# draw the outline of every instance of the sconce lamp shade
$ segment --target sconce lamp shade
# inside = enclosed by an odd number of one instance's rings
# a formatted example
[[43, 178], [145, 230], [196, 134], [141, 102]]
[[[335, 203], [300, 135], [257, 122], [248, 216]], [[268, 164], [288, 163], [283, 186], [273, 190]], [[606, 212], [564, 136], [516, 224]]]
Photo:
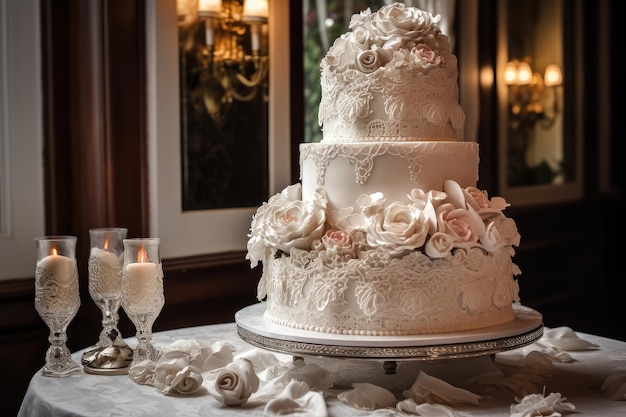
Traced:
[[243, 20], [248, 20], [246, 21], [255, 20], [266, 21], [268, 17], [268, 0], [245, 0], [243, 8]]
[[506, 64], [506, 65], [504, 73], [504, 80], [507, 86], [508, 85], [513, 85], [517, 83], [517, 77], [519, 61], [511, 61]]
[[204, 16], [219, 16], [221, 12], [222, 7], [221, 0], [199, 0], [198, 11], [199, 15]]
[[559, 66], [555, 64], [551, 64], [546, 67], [544, 78], [544, 82], [546, 87], [550, 87], [560, 85], [562, 82], [562, 74], [561, 70]]
[[517, 80], [517, 84], [522, 85], [527, 85], [531, 83], [533, 79], [533, 72], [531, 67], [529, 63], [525, 62], [520, 62], [518, 67]]
[[507, 63], [505, 68], [504, 75], [504, 80], [507, 85], [529, 85], [533, 80], [533, 72], [531, 67], [529, 63], [525, 62], [521, 62], [517, 60], [514, 60]]

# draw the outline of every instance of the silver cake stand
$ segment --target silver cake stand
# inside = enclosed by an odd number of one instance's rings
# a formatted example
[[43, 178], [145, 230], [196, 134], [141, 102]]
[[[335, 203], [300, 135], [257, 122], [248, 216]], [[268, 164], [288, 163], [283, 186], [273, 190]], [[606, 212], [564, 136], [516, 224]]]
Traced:
[[542, 315], [533, 309], [520, 305], [514, 305], [515, 319], [511, 322], [496, 326], [468, 331], [441, 334], [394, 336], [368, 336], [322, 333], [291, 328], [272, 323], [264, 319], [265, 303], [261, 302], [241, 309], [235, 315], [238, 334], [245, 341], [260, 348], [297, 357], [308, 356], [315, 356], [331, 358], [349, 358], [382, 361], [384, 373], [395, 373], [396, 361], [428, 361], [474, 357], [494, 354], [528, 345], [540, 339], [543, 334], [543, 326]]

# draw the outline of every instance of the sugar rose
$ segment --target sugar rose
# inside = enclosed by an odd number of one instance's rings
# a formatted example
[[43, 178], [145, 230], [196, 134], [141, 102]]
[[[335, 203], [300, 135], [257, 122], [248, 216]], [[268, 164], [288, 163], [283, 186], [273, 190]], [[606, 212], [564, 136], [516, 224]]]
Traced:
[[455, 208], [451, 203], [444, 203], [436, 209], [438, 230], [453, 237], [454, 241], [454, 247], [467, 248], [476, 246], [479, 239], [483, 234], [485, 230], [485, 225], [475, 211], [469, 209]]
[[189, 365], [190, 358], [189, 355], [181, 351], [169, 351], [157, 361], [155, 369], [154, 386], [165, 394], [170, 394], [174, 393], [183, 394], [192, 394], [196, 392], [201, 388], [203, 379], [200, 370], [194, 366]]
[[301, 185], [297, 184], [286, 188], [283, 192], [271, 198], [259, 208], [253, 217], [247, 246], [248, 252], [246, 258], [250, 260], [253, 268], [263, 257], [266, 246], [288, 253], [291, 248], [310, 249], [314, 240], [321, 238], [324, 232], [324, 225], [326, 221], [326, 198], [318, 192], [314, 199], [306, 202], [301, 200]]
[[240, 358], [220, 370], [215, 374], [215, 378], [208, 386], [209, 393], [216, 399], [222, 403], [229, 406], [236, 406], [244, 404], [252, 394], [258, 390], [260, 381], [254, 370], [252, 362], [248, 359], [244, 358]]
[[378, 246], [389, 252], [389, 256], [396, 257], [402, 256], [406, 254], [410, 251], [421, 247], [425, 243], [429, 228], [427, 218], [423, 211], [412, 205], [404, 204], [400, 202], [394, 202], [370, 218], [370, 223], [367, 229], [367, 240], [368, 244], [374, 247]]

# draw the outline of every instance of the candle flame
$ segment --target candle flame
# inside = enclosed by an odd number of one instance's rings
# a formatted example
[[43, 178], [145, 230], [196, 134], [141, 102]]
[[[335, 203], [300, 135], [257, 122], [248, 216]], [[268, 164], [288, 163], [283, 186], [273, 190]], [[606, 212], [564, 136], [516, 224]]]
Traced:
[[58, 255], [58, 251], [56, 247], [52, 247], [51, 250], [51, 254], [52, 256], [56, 256]]
[[137, 256], [137, 261], [140, 262], [148, 262], [148, 255], [146, 249], [142, 246], [139, 250]]
[[109, 239], [106, 239], [103, 246], [103, 249], [107, 250], [109, 247]]

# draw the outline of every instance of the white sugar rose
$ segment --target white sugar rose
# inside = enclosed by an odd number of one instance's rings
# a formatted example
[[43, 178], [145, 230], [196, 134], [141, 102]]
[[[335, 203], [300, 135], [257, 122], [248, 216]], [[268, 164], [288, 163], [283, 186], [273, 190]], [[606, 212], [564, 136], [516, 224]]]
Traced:
[[367, 50], [360, 52], [356, 58], [355, 65], [358, 70], [364, 73], [369, 73], [373, 72], [381, 66], [381, 61], [378, 54], [371, 50]]
[[154, 386], [165, 394], [179, 393], [180, 394], [192, 394], [198, 391], [201, 387], [203, 380], [200, 369], [189, 365], [189, 355], [181, 351], [171, 351], [164, 354], [156, 363], [155, 370]]
[[453, 237], [445, 233], [440, 232], [436, 232], [428, 239], [425, 245], [425, 252], [429, 257], [436, 258], [444, 258], [450, 255], [452, 250], [454, 246], [455, 241]]
[[131, 380], [138, 384], [145, 385], [154, 386], [155, 371], [156, 363], [157, 362], [147, 359], [133, 365], [129, 369], [129, 376]]
[[370, 218], [370, 223], [367, 229], [367, 240], [368, 244], [374, 247], [380, 247], [389, 252], [389, 256], [394, 257], [399, 257], [405, 255], [410, 251], [418, 248], [424, 245], [428, 233], [429, 227], [428, 220], [424, 212], [413, 205], [409, 205], [398, 202], [394, 202]]
[[292, 247], [307, 250], [311, 248], [313, 241], [320, 239], [323, 234], [326, 217], [326, 197], [319, 192], [315, 195], [312, 201], [301, 201], [301, 184], [296, 184], [286, 188], [283, 192], [272, 197], [258, 209], [252, 220], [247, 248], [248, 252], [246, 256], [251, 262], [251, 266], [255, 267], [263, 257], [267, 246], [288, 253]]
[[483, 246], [487, 251], [492, 252], [505, 247], [514, 246], [519, 246], [521, 238], [514, 220], [503, 215], [488, 223], [484, 235], [479, 239]]
[[258, 390], [260, 381], [254, 370], [252, 362], [246, 358], [240, 358], [215, 373], [214, 378], [208, 386], [209, 393], [217, 400], [222, 403], [229, 406], [236, 406], [244, 404], [254, 392]]
[[376, 36], [382, 39], [387, 39], [393, 36], [401, 36], [405, 42], [415, 39], [419, 39], [425, 32], [429, 33], [430, 31], [437, 30], [436, 23], [440, 20], [440, 16], [433, 17], [430, 13], [414, 8], [409, 7], [401, 3], [397, 3], [390, 5], [381, 7], [378, 11], [370, 16], [368, 20], [372, 31]]

